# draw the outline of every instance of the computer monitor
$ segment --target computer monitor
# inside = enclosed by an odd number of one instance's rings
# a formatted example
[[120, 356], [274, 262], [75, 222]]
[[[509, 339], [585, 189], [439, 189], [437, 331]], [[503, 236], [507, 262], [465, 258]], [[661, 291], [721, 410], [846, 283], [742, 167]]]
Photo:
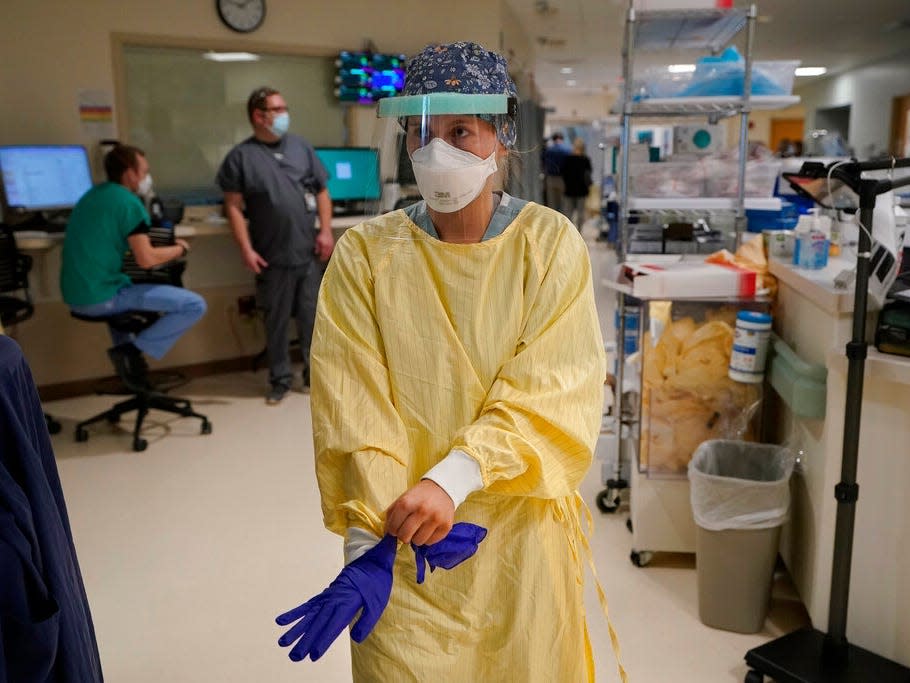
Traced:
[[342, 51], [336, 61], [338, 69], [335, 80], [336, 86], [335, 93], [340, 101], [364, 104], [372, 104], [380, 99], [398, 94], [402, 91], [404, 83], [406, 56], [399, 54], [380, 54], [369, 52], [354, 52]]
[[0, 173], [5, 207], [12, 211], [31, 212], [72, 208], [86, 191], [93, 186], [87, 153], [84, 147], [77, 145], [11, 145], [0, 147]]
[[328, 190], [333, 202], [349, 203], [378, 200], [381, 195], [378, 149], [363, 147], [318, 147], [315, 151], [328, 173]]

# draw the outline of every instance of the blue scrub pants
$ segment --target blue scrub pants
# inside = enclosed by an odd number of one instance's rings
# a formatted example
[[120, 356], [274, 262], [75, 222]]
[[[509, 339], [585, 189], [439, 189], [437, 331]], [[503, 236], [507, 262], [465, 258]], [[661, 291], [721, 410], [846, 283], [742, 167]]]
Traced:
[[205, 300], [195, 292], [177, 286], [158, 284], [137, 284], [122, 288], [111, 300], [95, 304], [82, 306], [71, 306], [71, 310], [81, 315], [96, 317], [108, 316], [132, 310], [159, 312], [162, 316], [152, 325], [136, 335], [117, 331], [109, 328], [115, 345], [132, 341], [137, 348], [155, 359], [161, 359], [183, 333], [202, 317], [206, 310]]

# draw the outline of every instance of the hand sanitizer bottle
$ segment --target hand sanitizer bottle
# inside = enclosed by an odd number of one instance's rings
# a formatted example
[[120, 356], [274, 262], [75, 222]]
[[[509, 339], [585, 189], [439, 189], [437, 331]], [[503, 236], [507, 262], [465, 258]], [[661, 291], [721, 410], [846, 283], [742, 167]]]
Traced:
[[797, 224], [794, 230], [794, 238], [793, 265], [799, 267], [804, 267], [804, 257], [803, 255], [804, 245], [808, 243], [812, 227], [812, 215], [799, 215]]
[[828, 230], [830, 232], [830, 218], [820, 216], [820, 208], [810, 209], [811, 217], [811, 226], [808, 236], [800, 241], [800, 266], [808, 269], [817, 270], [822, 269], [827, 265], [829, 248]]

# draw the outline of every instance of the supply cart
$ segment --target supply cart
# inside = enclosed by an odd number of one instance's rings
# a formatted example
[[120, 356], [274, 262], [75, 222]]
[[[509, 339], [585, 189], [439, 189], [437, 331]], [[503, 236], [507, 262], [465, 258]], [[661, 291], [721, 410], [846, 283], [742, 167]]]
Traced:
[[[665, 253], [706, 254], [724, 248], [735, 250], [746, 227], [746, 209], [780, 210], [779, 198], [747, 195], [748, 118], [753, 109], [780, 109], [800, 102], [796, 95], [752, 95], [753, 50], [757, 8], [639, 11], [630, 1], [626, 19], [623, 52], [624, 87], [621, 105], [621, 156], [617, 181], [618, 261]], [[627, 394], [634, 408], [622, 410], [621, 426], [613, 426], [619, 437], [611, 441], [616, 451], [606, 461], [616, 463], [615, 476], [605, 479], [606, 488], [598, 499], [609, 509], [619, 503], [614, 483], [623, 483], [622, 461], [633, 459], [629, 472], [630, 524], [633, 535], [631, 560], [638, 566], [647, 564], [653, 551], [694, 552], [695, 531], [691, 516], [684, 461], [676, 467], [654, 469], [647, 434], [642, 433], [651, 414], [647, 396], [625, 389], [628, 366], [623, 342], [616, 345], [616, 405], [625, 404]], [[648, 196], [649, 184], [632, 184], [631, 137], [633, 121], [707, 121], [712, 124], [737, 117], [739, 121], [738, 161], [727, 175], [736, 181], [719, 197], [710, 194], [717, 186], [707, 183], [663, 196]], [[635, 60], [641, 50], [695, 50], [716, 55], [744, 30], [742, 93], [734, 96], [637, 98]], [[691, 302], [703, 318], [721, 310], [733, 315], [738, 308], [756, 305], [767, 307], [766, 301], [716, 300]], [[669, 303], [678, 311], [691, 304], [677, 298], [673, 301], [648, 301], [641, 305], [640, 331], [649, 330], [655, 305]], [[637, 306], [621, 288], [617, 291], [618, 339], [624, 338], [629, 306]], [[692, 169], [674, 168], [665, 163], [649, 163], [635, 169], [658, 170], [675, 178], [687, 178]], [[670, 229], [677, 215], [693, 227], [684, 240], [677, 240]], [[648, 371], [646, 353], [642, 374]]]
[[[737, 382], [727, 376], [736, 314], [744, 310], [767, 312], [771, 304], [763, 297], [726, 297], [638, 299], [641, 315], [638, 337], [638, 352], [629, 360], [623, 381], [623, 432], [618, 442], [620, 457], [631, 459], [629, 508], [632, 537], [630, 560], [638, 567], [649, 563], [655, 551], [694, 553], [696, 532], [691, 511], [687, 466], [699, 443], [716, 438], [757, 440], [761, 414], [762, 384]], [[626, 286], [618, 282], [614, 286], [619, 292]]]

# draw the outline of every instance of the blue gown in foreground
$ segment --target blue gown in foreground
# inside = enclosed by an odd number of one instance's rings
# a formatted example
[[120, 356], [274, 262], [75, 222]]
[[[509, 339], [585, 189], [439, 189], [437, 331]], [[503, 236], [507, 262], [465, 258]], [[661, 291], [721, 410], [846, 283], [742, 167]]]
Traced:
[[67, 513], [50, 439], [32, 375], [19, 347], [11, 338], [0, 335], [0, 683], [95, 683], [103, 680], [94, 628], [74, 546]]

